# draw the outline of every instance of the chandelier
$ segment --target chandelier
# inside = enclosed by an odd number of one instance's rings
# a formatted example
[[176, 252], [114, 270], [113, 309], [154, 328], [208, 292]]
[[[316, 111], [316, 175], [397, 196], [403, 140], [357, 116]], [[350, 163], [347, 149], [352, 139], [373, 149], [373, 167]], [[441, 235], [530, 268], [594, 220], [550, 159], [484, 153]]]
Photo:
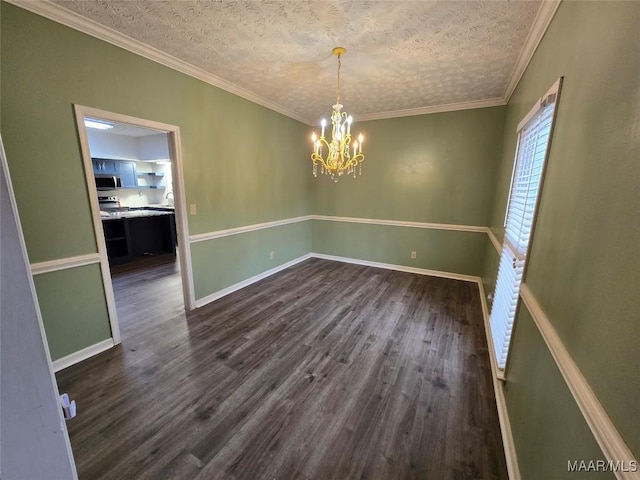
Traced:
[[325, 137], [326, 120], [322, 119], [319, 139], [314, 131], [312, 135], [313, 150], [311, 157], [313, 164], [313, 175], [317, 177], [319, 164], [322, 174], [329, 175], [336, 182], [344, 174], [356, 176], [356, 167], [358, 167], [358, 174], [361, 174], [364, 157], [362, 150], [363, 138], [362, 134], [351, 145], [351, 127], [353, 119], [345, 112], [341, 111], [343, 106], [340, 102], [340, 79], [341, 57], [347, 50], [342, 47], [336, 47], [331, 52], [338, 57], [337, 80], [337, 100], [331, 115], [332, 130], [330, 143]]

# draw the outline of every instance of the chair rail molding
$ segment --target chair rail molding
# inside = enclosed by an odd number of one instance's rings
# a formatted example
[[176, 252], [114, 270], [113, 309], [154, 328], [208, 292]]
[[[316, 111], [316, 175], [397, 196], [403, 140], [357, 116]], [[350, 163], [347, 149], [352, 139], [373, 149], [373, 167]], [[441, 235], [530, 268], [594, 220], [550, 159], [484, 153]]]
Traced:
[[59, 271], [82, 266], [100, 263], [101, 258], [98, 253], [91, 253], [82, 255], [58, 259], [34, 263], [30, 263], [30, 267], [32, 275], [36, 275]]
[[[619, 462], [624, 462], [627, 466], [634, 461], [636, 465], [640, 465], [618, 431], [577, 365], [569, 353], [561, 339], [526, 283], [522, 283], [520, 290], [520, 297], [529, 311], [549, 350], [591, 431], [607, 460], [615, 465]], [[625, 471], [619, 468], [615, 473], [616, 477], [621, 480], [640, 480], [640, 470], [632, 471]]]

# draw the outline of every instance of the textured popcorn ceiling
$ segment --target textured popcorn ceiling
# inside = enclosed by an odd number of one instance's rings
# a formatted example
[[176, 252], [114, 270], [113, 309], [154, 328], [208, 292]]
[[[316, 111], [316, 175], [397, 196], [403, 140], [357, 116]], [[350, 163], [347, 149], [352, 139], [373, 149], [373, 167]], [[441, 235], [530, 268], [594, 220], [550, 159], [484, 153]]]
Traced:
[[245, 1], [53, 0], [56, 4], [195, 66], [288, 110], [312, 124], [329, 115], [335, 96], [337, 60], [330, 52], [334, 46], [346, 46], [347, 52], [342, 61], [342, 103], [353, 116], [380, 117], [388, 112], [502, 98], [542, 2], [532, 1]]

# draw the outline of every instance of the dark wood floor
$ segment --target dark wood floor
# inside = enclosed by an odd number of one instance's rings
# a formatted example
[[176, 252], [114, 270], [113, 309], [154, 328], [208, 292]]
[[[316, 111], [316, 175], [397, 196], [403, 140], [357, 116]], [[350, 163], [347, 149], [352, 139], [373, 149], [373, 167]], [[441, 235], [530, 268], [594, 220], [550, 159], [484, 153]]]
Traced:
[[58, 373], [59, 388], [78, 401], [78, 417], [67, 423], [80, 479], [406, 479], [507, 479], [477, 287], [469, 283], [315, 259], [311, 259], [228, 296], [188, 315], [184, 314], [179, 274], [175, 262], [159, 260], [146, 269], [115, 272], [113, 280], [123, 340], [122, 345]]

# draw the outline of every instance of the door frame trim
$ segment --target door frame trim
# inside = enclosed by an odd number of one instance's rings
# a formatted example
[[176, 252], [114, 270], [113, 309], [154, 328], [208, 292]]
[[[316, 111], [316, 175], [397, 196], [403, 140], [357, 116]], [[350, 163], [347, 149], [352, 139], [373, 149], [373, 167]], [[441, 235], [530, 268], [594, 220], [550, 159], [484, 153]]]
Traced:
[[76, 104], [74, 104], [75, 119], [81, 150], [97, 248], [100, 259], [101, 271], [113, 341], [115, 345], [121, 342], [115, 299], [113, 290], [101, 217], [98, 202], [98, 194], [93, 177], [93, 170], [87, 132], [84, 123], [84, 117], [95, 117], [110, 121], [129, 124], [157, 130], [167, 134], [172, 172], [176, 224], [178, 239], [178, 249], [185, 308], [189, 310], [193, 309], [195, 302], [188, 229], [180, 131], [178, 126], [168, 124]]

